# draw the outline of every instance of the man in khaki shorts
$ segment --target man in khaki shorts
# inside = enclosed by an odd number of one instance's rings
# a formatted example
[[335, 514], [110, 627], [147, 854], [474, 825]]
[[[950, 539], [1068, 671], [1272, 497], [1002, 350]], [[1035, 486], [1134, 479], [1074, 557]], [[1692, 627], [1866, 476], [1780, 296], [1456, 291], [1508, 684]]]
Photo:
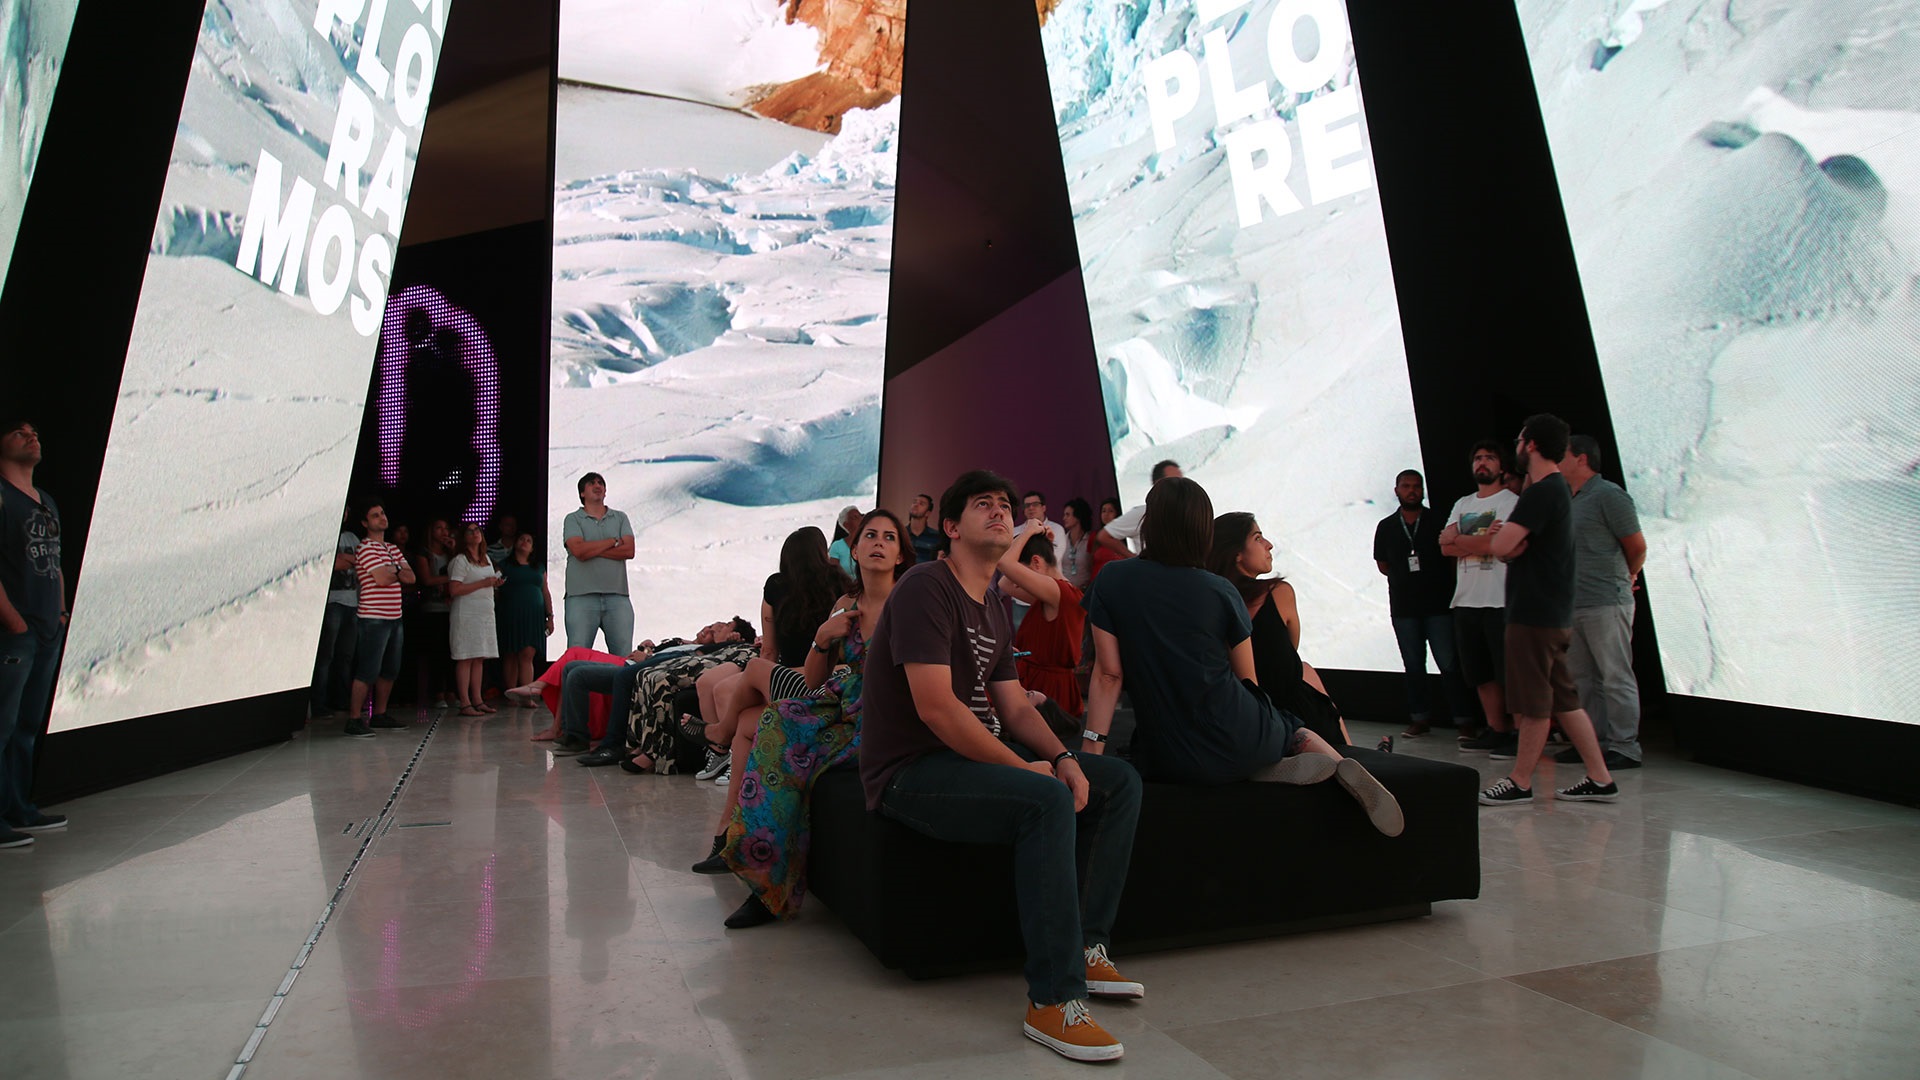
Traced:
[[1569, 426], [1554, 415], [1541, 414], [1528, 418], [1515, 445], [1517, 467], [1529, 477], [1529, 485], [1505, 521], [1483, 536], [1459, 536], [1454, 544], [1469, 555], [1488, 554], [1506, 561], [1506, 705], [1518, 722], [1519, 742], [1512, 772], [1479, 794], [1481, 805], [1500, 806], [1530, 803], [1533, 797], [1531, 781], [1555, 720], [1572, 741], [1588, 774], [1580, 783], [1554, 792], [1557, 800], [1613, 802], [1619, 796], [1586, 711], [1582, 710], [1567, 660], [1573, 624], [1574, 558], [1571, 491], [1558, 466], [1568, 448]]

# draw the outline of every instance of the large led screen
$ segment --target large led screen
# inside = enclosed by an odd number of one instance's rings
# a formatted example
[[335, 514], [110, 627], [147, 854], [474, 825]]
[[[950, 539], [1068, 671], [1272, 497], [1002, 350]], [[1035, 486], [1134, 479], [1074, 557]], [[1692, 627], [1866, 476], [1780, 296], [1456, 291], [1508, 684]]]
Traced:
[[1650, 547], [1646, 570], [1669, 689], [1682, 694], [1920, 723], [1920, 496], [1920, 1], [1774, 0], [1709, 4], [1638, 0], [1523, 0], [1518, 4], [1585, 292], [1622, 462]]
[[0, 283], [4, 283], [44, 135], [79, 0], [0, 0], [0, 93]]
[[551, 362], [549, 554], [556, 596], [564, 576], [563, 518], [577, 508], [577, 479], [590, 470], [606, 476], [608, 504], [630, 516], [637, 550], [626, 571], [642, 637], [681, 633], [734, 613], [757, 621], [762, 581], [776, 568], [782, 539], [800, 525], [830, 529], [839, 507], [874, 505], [891, 247], [905, 0], [567, 0], [561, 11]]
[[211, 0], [205, 9], [122, 377], [53, 717], [55, 731], [289, 689], [306, 685], [388, 289], [449, 0]]
[[1208, 489], [1217, 511], [1251, 510], [1277, 545], [1276, 566], [1296, 585], [1307, 635], [1301, 649], [1315, 665], [1396, 671], [1401, 665], [1389, 622], [1385, 584], [1370, 557], [1374, 526], [1391, 508], [1394, 476], [1421, 463], [1404, 348], [1345, 7], [1337, 0], [1062, 0], [1045, 18], [1042, 32], [1121, 492], [1129, 506], [1143, 500], [1152, 463], [1172, 457]]

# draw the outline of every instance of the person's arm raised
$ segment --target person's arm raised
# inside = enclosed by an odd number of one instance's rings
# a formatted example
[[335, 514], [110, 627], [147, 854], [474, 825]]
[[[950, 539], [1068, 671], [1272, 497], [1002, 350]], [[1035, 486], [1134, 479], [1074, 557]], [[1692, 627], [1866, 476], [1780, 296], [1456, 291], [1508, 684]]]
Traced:
[[1019, 768], [1032, 768], [1036, 765], [1051, 776], [1051, 768], [1044, 763], [1027, 763], [997, 739], [953, 693], [951, 669], [948, 665], [923, 663], [905, 663], [904, 667], [917, 714], [925, 725], [950, 749], [970, 760]]
[[1019, 558], [1018, 550], [1025, 545], [1017, 544], [1008, 549], [996, 567], [1002, 575], [1002, 588], [1016, 599], [1031, 605], [1042, 605], [1045, 617], [1050, 623], [1057, 616], [1061, 597], [1057, 579], [1045, 574], [1034, 571]]

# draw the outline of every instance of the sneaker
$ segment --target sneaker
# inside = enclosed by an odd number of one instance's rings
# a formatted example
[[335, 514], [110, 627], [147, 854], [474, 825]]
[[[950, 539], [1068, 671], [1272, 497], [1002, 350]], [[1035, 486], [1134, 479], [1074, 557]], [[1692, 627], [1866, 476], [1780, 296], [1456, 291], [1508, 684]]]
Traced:
[[376, 729], [398, 729], [408, 727], [407, 722], [393, 717], [385, 712], [371, 717], [370, 726]]
[[374, 733], [361, 717], [353, 717], [348, 720], [343, 729], [343, 735], [354, 738], [374, 738]]
[[730, 759], [722, 765], [721, 770], [712, 777], [712, 781], [716, 786], [725, 787], [730, 784], [731, 776], [731, 764]]
[[1024, 1026], [1024, 1033], [1033, 1040], [1072, 1060], [1086, 1062], [1118, 1060], [1123, 1055], [1123, 1046], [1093, 1019], [1084, 1000], [1074, 1000], [1055, 1005], [1042, 1006], [1030, 1003]]
[[1637, 769], [1643, 767], [1642, 760], [1630, 758], [1616, 751], [1608, 750], [1603, 755], [1604, 761], [1609, 771], [1625, 769]]
[[1290, 755], [1259, 773], [1260, 778], [1269, 782], [1306, 786], [1320, 783], [1334, 776], [1338, 765], [1342, 760], [1323, 754], [1307, 752]]
[[36, 842], [34, 836], [0, 824], [0, 849], [22, 848], [30, 846]]
[[1478, 796], [1479, 804], [1487, 806], [1499, 806], [1530, 803], [1534, 797], [1530, 788], [1523, 788], [1516, 784], [1508, 777], [1504, 777], [1496, 783], [1480, 792]]
[[710, 745], [706, 750], [706, 756], [703, 766], [696, 772], [695, 777], [697, 781], [708, 781], [719, 775], [730, 762], [730, 754], [725, 751], [713, 749]]
[[1616, 783], [1610, 782], [1605, 785], [1599, 785], [1589, 777], [1575, 785], [1555, 792], [1555, 798], [1563, 801], [1592, 802], [1614, 802], [1618, 799], [1619, 790]]
[[551, 752], [555, 757], [580, 755], [591, 749], [586, 739], [576, 734], [568, 732], [562, 732], [554, 741], [551, 746]]
[[1501, 745], [1488, 750], [1489, 759], [1493, 761], [1505, 761], [1517, 759], [1518, 739], [1516, 732], [1512, 737]]
[[1456, 741], [1461, 744], [1468, 743], [1490, 729], [1473, 726], [1463, 726], [1457, 729]]
[[1385, 836], [1392, 837], [1400, 835], [1404, 830], [1404, 815], [1394, 795], [1356, 759], [1342, 758], [1337, 764], [1335, 774], [1338, 781], [1361, 806], [1374, 827]]
[[1507, 751], [1510, 760], [1513, 751], [1517, 749], [1517, 732], [1499, 732], [1488, 729], [1479, 735], [1463, 741], [1459, 745], [1460, 751], [1471, 753], [1487, 753], [1498, 750]]
[[1425, 721], [1413, 721], [1400, 734], [1402, 738], [1414, 739], [1426, 736], [1431, 731], [1431, 725]]
[[1577, 749], [1569, 748], [1555, 753], [1552, 757], [1553, 761], [1560, 764], [1579, 764], [1582, 760], [1580, 753]]
[[1090, 995], [1109, 999], [1138, 999], [1144, 997], [1144, 986], [1140, 983], [1125, 979], [1117, 970], [1109, 958], [1104, 943], [1085, 948], [1086, 974], [1085, 979]]
[[21, 833], [36, 833], [63, 830], [68, 826], [68, 819], [65, 815], [36, 812], [32, 818], [24, 822], [8, 822], [8, 828]]

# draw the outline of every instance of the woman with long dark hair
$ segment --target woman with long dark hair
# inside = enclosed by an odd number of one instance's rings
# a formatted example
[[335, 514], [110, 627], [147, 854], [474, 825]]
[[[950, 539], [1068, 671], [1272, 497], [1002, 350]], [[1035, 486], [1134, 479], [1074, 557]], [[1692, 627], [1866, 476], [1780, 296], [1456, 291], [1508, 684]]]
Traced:
[[1259, 691], [1246, 603], [1226, 580], [1204, 569], [1213, 541], [1213, 508], [1205, 490], [1191, 479], [1170, 476], [1155, 484], [1147, 496], [1140, 557], [1109, 564], [1095, 580], [1086, 603], [1097, 653], [1086, 722], [1090, 752], [1102, 753], [1123, 679], [1138, 718], [1131, 759], [1143, 778], [1179, 783], [1220, 784], [1250, 779], [1302, 784], [1338, 778], [1384, 835], [1399, 835], [1405, 824], [1396, 799], [1357, 761], [1345, 757]]
[[803, 696], [777, 699], [756, 718], [740, 725], [734, 779], [711, 857], [694, 868], [707, 873], [735, 872], [751, 889], [750, 897], [724, 921], [727, 928], [744, 928], [795, 915], [804, 897], [808, 842], [806, 801], [815, 776], [858, 755], [865, 649], [896, 581], [916, 560], [905, 524], [890, 511], [875, 509], [862, 517], [851, 535], [859, 579], [835, 602], [833, 614], [818, 626], [810, 642], [806, 678], [815, 688]]
[[1250, 512], [1231, 512], [1214, 518], [1213, 535], [1206, 568], [1232, 585], [1247, 607], [1258, 686], [1277, 708], [1299, 717], [1306, 727], [1335, 747], [1351, 743], [1343, 719], [1315, 670], [1302, 659], [1298, 651], [1301, 629], [1295, 590], [1283, 577], [1273, 576], [1273, 547]]
[[537, 557], [535, 540], [531, 533], [521, 532], [514, 537], [506, 556], [496, 565], [504, 580], [498, 596], [497, 624], [499, 631], [504, 685], [518, 688], [534, 681], [534, 656], [554, 630], [552, 602], [546, 581], [544, 561]]

